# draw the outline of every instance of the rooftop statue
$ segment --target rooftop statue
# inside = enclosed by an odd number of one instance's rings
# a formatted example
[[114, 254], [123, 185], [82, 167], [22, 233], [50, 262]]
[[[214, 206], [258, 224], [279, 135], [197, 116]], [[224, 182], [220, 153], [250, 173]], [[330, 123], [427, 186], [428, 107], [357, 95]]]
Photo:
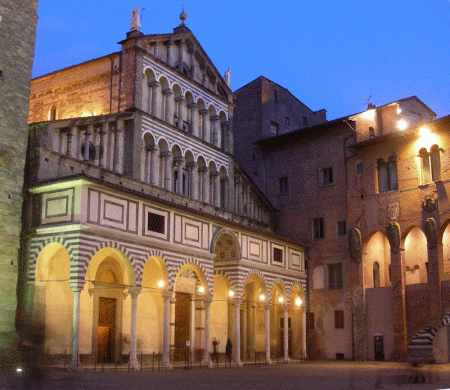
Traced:
[[139, 30], [141, 26], [141, 21], [139, 15], [139, 7], [137, 7], [132, 11], [131, 16], [131, 20], [130, 31], [132, 31]]
[[224, 79], [227, 85], [229, 86], [230, 82], [230, 77], [231, 69], [229, 69], [225, 72], [224, 77]]

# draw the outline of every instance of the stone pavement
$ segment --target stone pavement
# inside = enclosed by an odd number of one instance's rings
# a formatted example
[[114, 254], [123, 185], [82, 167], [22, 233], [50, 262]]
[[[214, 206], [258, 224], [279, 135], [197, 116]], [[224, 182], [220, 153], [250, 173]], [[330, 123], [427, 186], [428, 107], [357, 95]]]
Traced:
[[17, 377], [4, 373], [0, 376], [0, 389], [47, 389], [58, 390], [123, 389], [181, 390], [226, 389], [242, 390], [275, 389], [279, 390], [292, 389], [406, 389], [443, 389], [450, 388], [450, 365], [431, 365], [420, 368], [420, 372], [405, 364], [395, 363], [318, 362], [313, 363], [280, 365], [247, 365], [241, 368], [194, 368], [189, 370], [178, 368], [171, 370], [154, 371], [116, 372], [111, 371], [99, 372], [88, 371], [74, 372], [50, 370], [40, 384], [37, 380], [24, 384], [19, 382]]

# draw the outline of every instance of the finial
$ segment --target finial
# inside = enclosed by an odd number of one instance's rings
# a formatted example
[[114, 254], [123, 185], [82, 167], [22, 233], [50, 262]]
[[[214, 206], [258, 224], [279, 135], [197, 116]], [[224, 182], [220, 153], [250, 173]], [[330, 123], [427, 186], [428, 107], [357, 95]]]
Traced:
[[182, 9], [182, 13], [180, 13], [179, 17], [182, 22], [183, 26], [184, 25], [184, 21], [187, 19], [187, 15], [184, 11], [184, 5], [181, 7], [183, 7]]

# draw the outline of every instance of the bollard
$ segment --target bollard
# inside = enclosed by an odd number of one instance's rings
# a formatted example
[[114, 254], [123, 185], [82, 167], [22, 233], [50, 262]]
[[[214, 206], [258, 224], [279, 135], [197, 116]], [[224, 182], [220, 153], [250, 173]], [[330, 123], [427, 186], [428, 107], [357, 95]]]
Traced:
[[143, 360], [143, 354], [141, 350], [140, 368], [141, 373], [142, 372]]

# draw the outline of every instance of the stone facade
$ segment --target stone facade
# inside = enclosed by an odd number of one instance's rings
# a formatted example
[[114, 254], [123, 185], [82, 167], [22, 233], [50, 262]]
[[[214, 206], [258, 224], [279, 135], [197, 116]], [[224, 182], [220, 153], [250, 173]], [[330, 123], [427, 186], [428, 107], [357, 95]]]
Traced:
[[22, 191], [28, 132], [27, 121], [31, 71], [34, 54], [35, 35], [37, 19], [37, 0], [5, 0], [0, 6], [0, 50], [2, 54], [0, 60], [0, 83], [1, 87], [0, 106], [0, 181], [2, 185], [2, 192], [0, 200], [1, 239], [0, 255], [0, 349], [5, 349], [15, 344], [17, 340], [15, 325], [18, 270], [20, 266], [18, 255], [20, 244], [22, 197]]
[[[249, 117], [262, 118], [265, 106], [251, 103], [265, 100], [267, 123], [274, 122], [277, 114], [261, 89], [256, 88], [258, 79], [237, 91], [234, 131], [235, 137], [244, 132], [237, 158], [243, 164], [248, 164], [248, 154], [241, 152], [253, 148], [258, 164], [256, 180], [277, 209], [277, 232], [291, 239], [303, 242], [308, 246], [309, 306], [308, 354], [310, 358], [345, 359], [405, 359], [408, 355], [408, 341], [411, 355], [416, 344], [425, 345], [424, 336], [415, 336], [421, 330], [441, 319], [448, 310], [441, 300], [441, 292], [446, 286], [446, 260], [449, 255], [447, 192], [447, 170], [448, 117], [433, 121], [435, 114], [415, 96], [377, 107], [370, 105], [366, 111], [335, 120], [278, 135], [266, 133], [260, 122], [250, 122]], [[438, 333], [439, 343], [434, 346], [435, 361], [448, 361], [447, 338]]]
[[139, 30], [129, 31], [119, 52], [34, 79], [31, 86], [30, 125], [23, 232], [24, 290], [19, 321], [40, 331], [44, 349], [57, 359], [69, 350], [72, 367], [89, 362], [122, 362], [129, 357], [131, 366], [137, 366], [138, 352], [149, 363], [155, 353], [166, 367], [186, 359], [211, 364], [210, 355], [213, 338], [217, 341], [219, 352], [223, 353], [228, 337], [232, 342], [235, 363], [262, 357], [269, 363], [272, 358], [297, 359], [305, 356], [306, 247], [274, 233], [273, 219], [274, 207], [264, 194], [234, 159], [232, 130], [234, 95], [190, 30], [183, 23], [170, 34], [144, 35]]

